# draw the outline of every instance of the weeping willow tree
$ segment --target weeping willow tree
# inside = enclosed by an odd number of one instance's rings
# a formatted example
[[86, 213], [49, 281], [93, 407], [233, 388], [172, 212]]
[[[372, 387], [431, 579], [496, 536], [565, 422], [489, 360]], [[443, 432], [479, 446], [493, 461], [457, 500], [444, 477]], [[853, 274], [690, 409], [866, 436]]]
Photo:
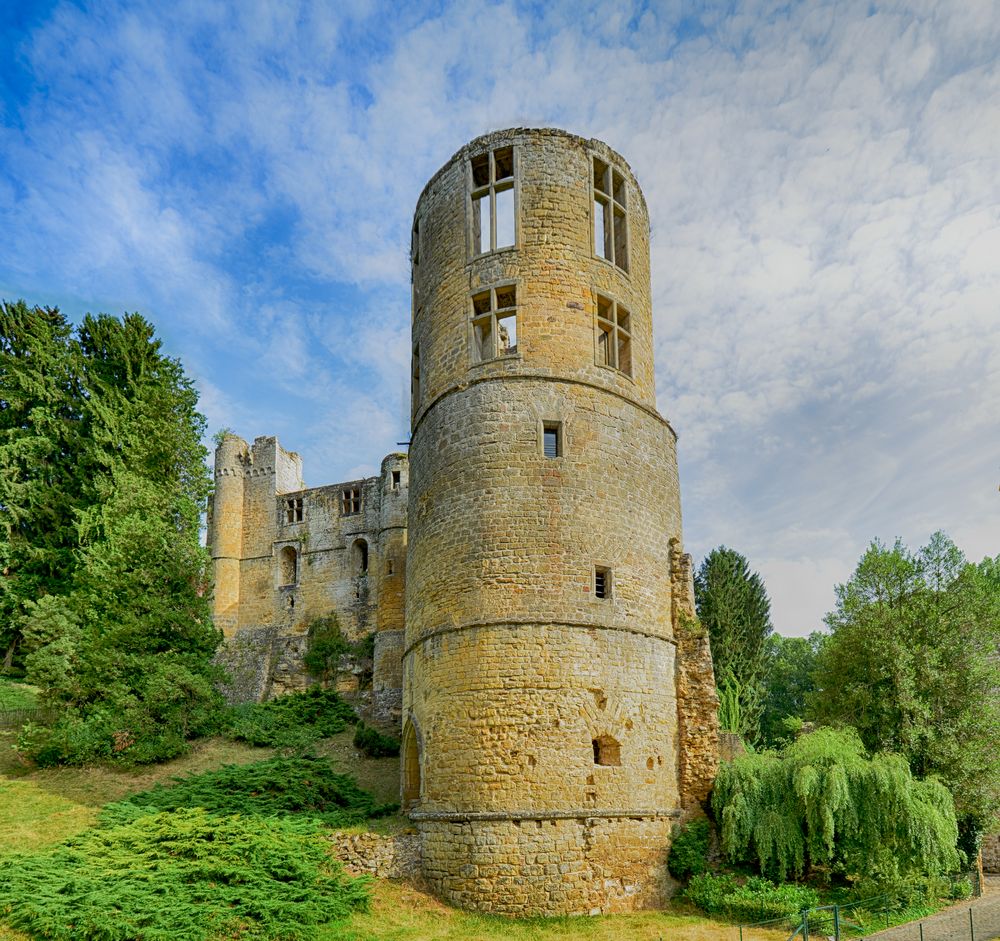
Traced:
[[888, 880], [913, 873], [933, 875], [954, 871], [961, 864], [956, 846], [958, 832], [953, 801], [947, 789], [935, 779], [915, 780], [903, 756], [882, 753], [869, 759], [854, 729], [835, 730], [827, 728], [805, 735], [781, 751], [746, 755], [720, 768], [713, 796], [713, 810], [721, 825], [722, 850], [732, 862], [755, 863], [766, 874], [780, 880], [820, 865], [842, 875]]

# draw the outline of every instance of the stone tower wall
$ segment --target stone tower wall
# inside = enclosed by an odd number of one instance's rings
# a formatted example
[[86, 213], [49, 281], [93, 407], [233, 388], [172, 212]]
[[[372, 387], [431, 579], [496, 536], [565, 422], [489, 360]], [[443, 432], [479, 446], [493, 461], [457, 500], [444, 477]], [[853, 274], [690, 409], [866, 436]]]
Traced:
[[[617, 911], [658, 902], [667, 890], [665, 859], [672, 822], [681, 811], [670, 543], [682, 537], [674, 432], [655, 410], [647, 217], [644, 199], [625, 161], [603, 144], [560, 132], [519, 129], [488, 135], [464, 147], [427, 185], [415, 213], [413, 342], [419, 379], [414, 393], [404, 667], [404, 798], [422, 833], [425, 875], [436, 892], [465, 907], [512, 914]], [[510, 143], [516, 148], [516, 246], [471, 258], [469, 159]], [[594, 154], [621, 173], [627, 186], [629, 273], [594, 255], [591, 180]], [[481, 363], [475, 357], [471, 296], [484, 288], [512, 281], [517, 289], [517, 351]], [[597, 294], [613, 299], [631, 312], [632, 376], [598, 363]], [[543, 427], [551, 422], [562, 428], [562, 457], [543, 456]], [[595, 598], [595, 567], [610, 569], [611, 598]]]

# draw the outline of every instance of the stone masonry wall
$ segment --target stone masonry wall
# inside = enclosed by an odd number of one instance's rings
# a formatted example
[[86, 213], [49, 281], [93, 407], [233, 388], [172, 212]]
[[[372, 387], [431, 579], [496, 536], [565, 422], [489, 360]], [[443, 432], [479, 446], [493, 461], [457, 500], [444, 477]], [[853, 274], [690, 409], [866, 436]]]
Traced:
[[[264, 675], [254, 683], [235, 683], [233, 689], [257, 689], [257, 698], [303, 688], [309, 682], [303, 663], [309, 625], [316, 619], [335, 613], [348, 640], [357, 640], [374, 631], [402, 632], [405, 583], [408, 464], [405, 454], [392, 454], [383, 460], [379, 476], [315, 488], [304, 487], [299, 456], [284, 450], [273, 437], [257, 438], [251, 446], [234, 435], [226, 435], [216, 452], [216, 488], [208, 527], [215, 572], [214, 617], [230, 643], [245, 635], [244, 642], [222, 657], [246, 672], [248, 644], [258, 650]], [[399, 644], [386, 646], [381, 659], [383, 698], [394, 699], [388, 684], [396, 682], [394, 701], [398, 710], [402, 666], [390, 659]], [[361, 506], [345, 505], [344, 491], [357, 488]], [[282, 557], [294, 552], [294, 575], [290, 575]]]
[[[682, 812], [679, 786], [678, 687], [671, 549], [682, 537], [674, 432], [656, 411], [646, 205], [627, 164], [606, 145], [559, 132], [517, 129], [485, 136], [466, 146], [427, 184], [415, 216], [413, 342], [419, 381], [414, 383], [404, 665], [403, 791], [422, 836], [425, 877], [441, 896], [465, 907], [515, 914], [619, 911], [656, 903], [669, 887], [664, 865], [672, 821]], [[471, 258], [469, 158], [511, 144], [515, 149], [516, 245]], [[628, 272], [595, 255], [592, 182], [594, 154], [620, 173], [628, 209]], [[517, 291], [517, 350], [479, 363], [473, 341], [472, 294], [512, 281]], [[597, 295], [613, 299], [629, 313], [632, 374], [600, 363]], [[558, 426], [563, 453], [544, 456], [543, 429]], [[596, 571], [602, 571], [609, 597], [598, 597]]]

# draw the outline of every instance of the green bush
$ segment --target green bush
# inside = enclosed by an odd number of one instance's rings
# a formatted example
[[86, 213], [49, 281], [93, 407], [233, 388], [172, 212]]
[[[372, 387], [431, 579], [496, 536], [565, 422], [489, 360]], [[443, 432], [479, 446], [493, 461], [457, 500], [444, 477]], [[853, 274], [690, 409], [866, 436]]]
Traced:
[[693, 876], [682, 896], [694, 905], [709, 914], [720, 914], [724, 912], [724, 899], [737, 888], [737, 882], [733, 876], [726, 874], [716, 876], [710, 873], [704, 873]]
[[731, 862], [757, 865], [762, 872], [782, 882], [789, 873], [801, 875], [807, 867], [826, 867], [830, 872], [854, 879], [861, 877], [888, 886], [898, 879], [951, 872], [959, 867], [957, 822], [952, 797], [937, 779], [914, 779], [903, 756], [882, 753], [868, 759], [855, 730], [824, 728], [802, 736], [781, 751], [742, 756], [720, 767], [712, 798], [713, 812], [720, 825], [722, 849]]
[[965, 900], [971, 898], [973, 891], [973, 887], [970, 880], [966, 878], [961, 878], [954, 881], [948, 890], [947, 897], [953, 900]]
[[[306, 815], [318, 819], [331, 826], [347, 826], [365, 819], [390, 814], [398, 809], [398, 804], [379, 804], [373, 795], [359, 787], [351, 776], [335, 773], [327, 759], [311, 757], [277, 757], [246, 765], [225, 765], [221, 769], [175, 778], [172, 785], [160, 785], [128, 798], [126, 804], [162, 811], [190, 808], [200, 808], [219, 815], [286, 816], [292, 814]], [[109, 805], [108, 812], [115, 813], [118, 805]]]
[[675, 827], [668, 857], [668, 869], [675, 878], [682, 880], [705, 872], [709, 866], [707, 860], [711, 836], [711, 828], [707, 819], [698, 819], [682, 827]]
[[288, 694], [266, 702], [240, 705], [227, 710], [222, 722], [224, 734], [233, 739], [254, 745], [302, 750], [319, 739], [341, 733], [348, 725], [358, 722], [357, 714], [334, 690], [313, 686], [303, 692]]
[[357, 725], [353, 741], [354, 746], [371, 758], [398, 756], [400, 749], [400, 742], [396, 738], [382, 734], [376, 729], [361, 722]]
[[254, 941], [312, 937], [311, 927], [340, 919], [368, 906], [368, 879], [349, 879], [332, 859], [320, 823], [302, 818], [219, 817], [199, 808], [152, 814], [124, 803], [107, 812], [102, 824], [44, 853], [10, 857], [0, 862], [0, 913], [9, 926], [36, 936], [71, 941], [128, 941], [132, 939], [201, 941], [223, 937]]
[[727, 874], [716, 876], [708, 872], [693, 877], [683, 896], [708, 914], [722, 915], [741, 923], [749, 923], [777, 919], [793, 920], [805, 909], [816, 907], [820, 904], [818, 893], [812, 888], [790, 883], [776, 884], [766, 879], [753, 877], [740, 885], [734, 877]]

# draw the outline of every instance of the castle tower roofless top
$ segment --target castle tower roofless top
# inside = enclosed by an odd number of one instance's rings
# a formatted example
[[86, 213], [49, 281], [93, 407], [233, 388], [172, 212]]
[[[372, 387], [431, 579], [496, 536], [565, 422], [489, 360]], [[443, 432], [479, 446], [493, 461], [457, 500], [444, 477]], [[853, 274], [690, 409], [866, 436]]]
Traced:
[[[412, 224], [413, 334], [412, 430], [404, 660], [403, 797], [422, 834], [425, 876], [439, 894], [466, 907], [516, 914], [625, 910], [657, 901], [665, 887], [664, 858], [672, 824], [684, 807], [705, 794], [713, 763], [694, 748], [679, 617], [691, 609], [690, 568], [681, 552], [681, 520], [674, 433], [655, 406], [647, 208], [638, 184], [624, 159], [604, 143], [555, 130], [513, 129], [482, 136], [464, 147], [427, 183]], [[714, 718], [704, 722], [703, 751], [713, 752]], [[711, 665], [700, 648], [701, 686], [711, 683]]]

